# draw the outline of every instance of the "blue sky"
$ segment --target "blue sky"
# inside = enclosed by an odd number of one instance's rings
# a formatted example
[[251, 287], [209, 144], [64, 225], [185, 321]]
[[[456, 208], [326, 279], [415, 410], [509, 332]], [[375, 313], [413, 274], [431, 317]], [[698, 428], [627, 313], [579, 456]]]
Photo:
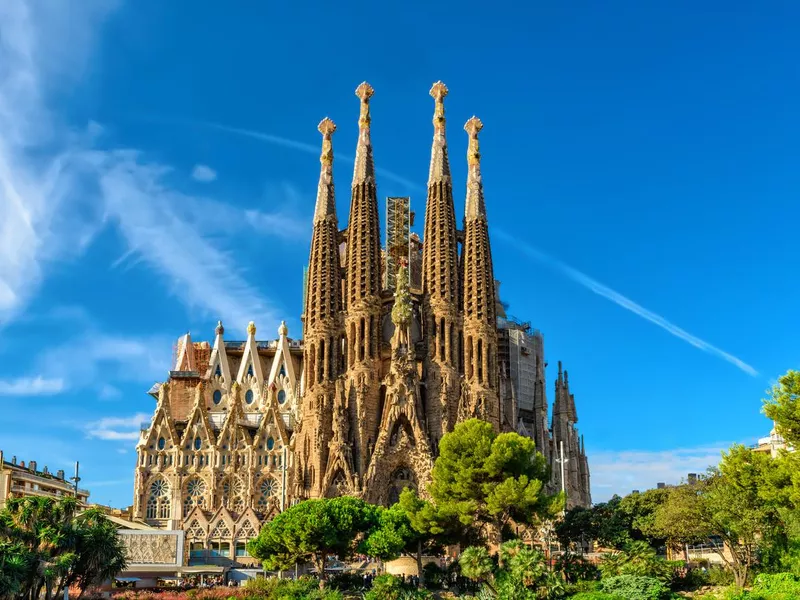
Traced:
[[7, 0], [0, 4], [0, 341], [0, 449], [56, 470], [79, 460], [94, 501], [124, 506], [131, 502], [136, 431], [155, 406], [145, 391], [166, 376], [175, 339], [189, 329], [195, 339], [211, 339], [218, 317], [235, 336], [255, 319], [260, 337], [273, 337], [281, 318], [298, 335], [302, 284], [318, 172], [319, 120], [328, 115], [339, 125], [334, 144], [340, 224], [346, 224], [359, 107], [353, 90], [364, 79], [373, 84], [373, 136], [380, 197], [409, 194], [421, 229], [432, 128], [431, 82], [441, 79], [451, 88], [446, 104], [457, 213], [463, 214], [466, 138], [462, 125], [473, 113], [482, 119], [483, 172], [497, 277], [511, 313], [544, 331], [551, 386], [557, 359], [568, 368], [591, 463], [595, 500], [673, 480], [711, 464], [730, 442], [752, 442], [771, 428], [759, 409], [768, 382], [798, 363], [795, 267], [800, 259], [791, 224], [800, 216], [797, 202], [800, 123], [797, 105], [800, 8], [795, 3], [689, 2], [522, 3], [519, 7], [481, 3], [238, 3], [221, 10], [216, 2], [29, 2]]

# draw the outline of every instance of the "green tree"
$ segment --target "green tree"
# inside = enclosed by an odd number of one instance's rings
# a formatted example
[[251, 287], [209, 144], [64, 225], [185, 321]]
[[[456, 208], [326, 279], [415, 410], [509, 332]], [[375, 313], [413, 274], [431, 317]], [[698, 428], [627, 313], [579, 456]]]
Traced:
[[685, 543], [702, 540], [714, 543], [715, 550], [732, 571], [737, 585], [742, 587], [753, 564], [757, 561], [759, 547], [774, 537], [781, 526], [779, 506], [764, 493], [770, 488], [768, 475], [774, 466], [769, 455], [758, 453], [737, 444], [725, 453], [718, 469], [712, 469], [707, 478], [694, 485], [682, 486], [671, 490], [666, 502], [658, 509], [655, 520], [658, 528], [667, 540]]
[[800, 371], [789, 370], [785, 375], [779, 377], [778, 382], [768, 392], [768, 398], [764, 400], [763, 410], [767, 417], [775, 422], [778, 433], [782, 435], [787, 442], [795, 446], [800, 446]]
[[79, 513], [75, 498], [54, 499], [42, 497], [9, 499], [0, 514], [0, 597], [35, 600], [41, 597], [43, 589], [45, 600], [59, 596], [68, 585], [77, 585], [83, 594], [87, 588], [112, 577], [125, 568], [125, 549], [116, 534], [116, 529], [100, 511], [92, 509]]
[[655, 524], [657, 510], [666, 500], [669, 494], [670, 488], [658, 488], [639, 492], [634, 492], [622, 498], [618, 506], [619, 511], [624, 517], [630, 528], [630, 538], [634, 541], [645, 541], [655, 548], [663, 545], [665, 541]]
[[500, 536], [504, 526], [512, 521], [522, 524], [538, 524], [541, 520], [556, 515], [563, 504], [562, 495], [550, 496], [543, 492], [543, 484], [548, 478], [548, 469], [544, 457], [536, 451], [533, 440], [514, 433], [496, 434], [489, 423], [476, 419], [471, 419], [456, 425], [454, 431], [443, 436], [439, 446], [440, 453], [434, 466], [430, 493], [441, 515], [457, 517], [463, 525], [474, 526], [485, 532]]
[[248, 543], [248, 550], [251, 556], [261, 559], [266, 570], [285, 570], [298, 562], [312, 562], [319, 575], [321, 588], [326, 585], [325, 562], [328, 555], [335, 555], [342, 559], [352, 554], [363, 535], [379, 526], [380, 514], [378, 508], [355, 498], [348, 496], [329, 499], [316, 499], [303, 501], [281, 513], [264, 525], [258, 536]]

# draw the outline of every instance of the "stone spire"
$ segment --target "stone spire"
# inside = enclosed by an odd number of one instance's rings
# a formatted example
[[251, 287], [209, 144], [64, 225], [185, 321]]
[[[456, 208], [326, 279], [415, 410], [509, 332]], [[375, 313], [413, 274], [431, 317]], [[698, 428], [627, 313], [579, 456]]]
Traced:
[[447, 87], [440, 81], [433, 84], [430, 94], [435, 100], [433, 123], [434, 129], [429, 174], [423, 241], [422, 274], [424, 299], [423, 304], [423, 316], [428, 348], [427, 359], [427, 370], [439, 385], [434, 384], [430, 391], [438, 388], [439, 402], [428, 403], [426, 416], [432, 435], [437, 439], [454, 425], [458, 409], [458, 393], [456, 384], [458, 376], [460, 326], [458, 298], [458, 266], [456, 226], [451, 177], [445, 133], [445, 120], [444, 99], [448, 93]]
[[[316, 350], [316, 356], [306, 356], [306, 370], [313, 365], [318, 357], [323, 364], [338, 364], [330, 356], [335, 353], [338, 338], [339, 320], [342, 308], [340, 263], [337, 239], [338, 225], [336, 214], [332, 165], [333, 161], [332, 138], [336, 125], [327, 117], [320, 122], [318, 129], [322, 135], [321, 169], [316, 204], [308, 271], [304, 331], [306, 353]], [[315, 369], [306, 380], [308, 385], [324, 380], [332, 381], [336, 373], [328, 368], [323, 370]]]
[[[356, 344], [358, 351], [356, 360], [364, 360], [366, 356], [372, 358], [377, 350], [378, 320], [380, 309], [381, 279], [380, 275], [381, 263], [379, 219], [372, 150], [370, 138], [370, 116], [369, 101], [375, 90], [365, 81], [355, 90], [360, 102], [359, 135], [355, 163], [346, 249], [347, 263], [346, 303], [348, 315], [358, 319], [373, 317], [374, 323], [364, 325], [363, 332], [357, 332]], [[363, 344], [365, 352], [359, 351]]]
[[376, 376], [376, 366], [380, 358], [381, 322], [382, 262], [375, 172], [370, 135], [370, 99], [375, 91], [365, 81], [355, 90], [360, 102], [359, 132], [351, 194], [351, 202], [346, 246], [345, 327], [347, 365], [344, 382], [350, 420], [354, 462], [359, 478], [366, 470], [370, 456], [370, 448], [377, 438], [379, 423], [379, 383]]
[[463, 127], [469, 136], [468, 158], [468, 178], [464, 224], [463, 277], [463, 324], [465, 343], [464, 351], [467, 383], [471, 389], [473, 412], [477, 410], [482, 417], [499, 426], [497, 347], [497, 335], [495, 289], [492, 260], [480, 167], [480, 158], [478, 134], [484, 126], [478, 118], [472, 116]]
[[[294, 475], [297, 494], [301, 497], [317, 497], [323, 494], [323, 476], [326, 472], [328, 453], [314, 452], [313, 447], [326, 447], [331, 443], [332, 427], [330, 408], [334, 404], [336, 379], [340, 373], [343, 305], [341, 288], [342, 280], [338, 241], [338, 225], [336, 213], [332, 165], [333, 161], [332, 136], [336, 129], [334, 122], [327, 118], [320, 122], [318, 129], [322, 135], [321, 167], [315, 211], [307, 276], [306, 304], [304, 314], [303, 374], [305, 390], [301, 422], [296, 434], [297, 456]], [[284, 342], [288, 331], [283, 322], [279, 329], [280, 342]]]

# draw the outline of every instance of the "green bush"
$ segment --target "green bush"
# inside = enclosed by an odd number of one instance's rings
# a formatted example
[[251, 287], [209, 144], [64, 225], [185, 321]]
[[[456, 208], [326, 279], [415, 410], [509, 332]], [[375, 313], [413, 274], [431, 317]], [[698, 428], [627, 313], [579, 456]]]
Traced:
[[794, 600], [800, 597], [800, 582], [794, 574], [790, 573], [779, 573], [775, 574], [761, 574], [756, 577], [753, 586], [753, 596], [762, 596], [767, 600]]
[[594, 592], [600, 592], [600, 580], [593, 580], [591, 581], [579, 581], [573, 584], [568, 584], [565, 588], [567, 596], [575, 595], [579, 593]]
[[364, 576], [356, 573], [349, 573], [341, 572], [330, 577], [328, 582], [330, 587], [339, 590], [361, 590], [365, 589]]
[[305, 577], [301, 577], [296, 580], [290, 579], [275, 579], [276, 583], [270, 595], [266, 596], [265, 600], [342, 600], [343, 596], [336, 590], [329, 589], [319, 590], [319, 582], [315, 577]]
[[591, 591], [589, 592], [581, 592], [570, 597], [570, 600], [620, 600], [622, 597], [604, 592], [598, 591]]
[[625, 600], [667, 600], [670, 595], [668, 588], [660, 581], [654, 577], [650, 577], [634, 575], [619, 575], [602, 580], [601, 585], [603, 592], [618, 596]]
[[399, 578], [389, 574], [385, 574], [377, 577], [373, 580], [372, 587], [364, 596], [364, 600], [401, 600], [405, 591], [405, 587]]
[[715, 586], [731, 586], [734, 582], [734, 577], [732, 572], [726, 569], [719, 567], [712, 567], [707, 572], [707, 579], [708, 585]]
[[[244, 587], [248, 594], [251, 594], [268, 598], [272, 595], [276, 587], [280, 580], [274, 577], [257, 577], [246, 581]], [[190, 590], [191, 593], [196, 590]]]

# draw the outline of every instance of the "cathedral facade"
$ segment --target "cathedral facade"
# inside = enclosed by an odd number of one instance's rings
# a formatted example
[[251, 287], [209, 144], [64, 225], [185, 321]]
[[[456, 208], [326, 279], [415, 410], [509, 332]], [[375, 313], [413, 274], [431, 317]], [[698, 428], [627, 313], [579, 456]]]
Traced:
[[[499, 431], [516, 431], [532, 437], [553, 468], [552, 490], [566, 489], [570, 506], [590, 504], [588, 462], [576, 429], [577, 415], [566, 375], [559, 370], [552, 424], [548, 420], [542, 349], [528, 375], [522, 376], [520, 336], [510, 333], [497, 297], [482, 176], [479, 136], [484, 124], [474, 116], [465, 123], [468, 168], [463, 227], [457, 228], [445, 126], [446, 86], [438, 81], [429, 91], [434, 100], [433, 135], [422, 241], [415, 233], [403, 239], [405, 256], [396, 262], [393, 248], [382, 249], [375, 168], [370, 132], [372, 87], [364, 82], [355, 91], [361, 105], [348, 225], [340, 230], [336, 209], [333, 164], [333, 137], [337, 125], [325, 118], [317, 127], [322, 137], [319, 180], [304, 293], [302, 341], [290, 339], [282, 322], [277, 341], [257, 341], [253, 322], [244, 341], [225, 341], [221, 322], [213, 344], [193, 342], [188, 334], [180, 339], [168, 381], [150, 389], [157, 402], [152, 421], [141, 431], [135, 480], [134, 516], [153, 525], [186, 531], [188, 548], [199, 559], [210, 553], [247, 563], [245, 544], [263, 522], [291, 503], [308, 498], [354, 495], [374, 503], [391, 504], [406, 486], [425, 492], [440, 440], [459, 421], [478, 416]], [[386, 264], [398, 267], [395, 277], [385, 277]]]

